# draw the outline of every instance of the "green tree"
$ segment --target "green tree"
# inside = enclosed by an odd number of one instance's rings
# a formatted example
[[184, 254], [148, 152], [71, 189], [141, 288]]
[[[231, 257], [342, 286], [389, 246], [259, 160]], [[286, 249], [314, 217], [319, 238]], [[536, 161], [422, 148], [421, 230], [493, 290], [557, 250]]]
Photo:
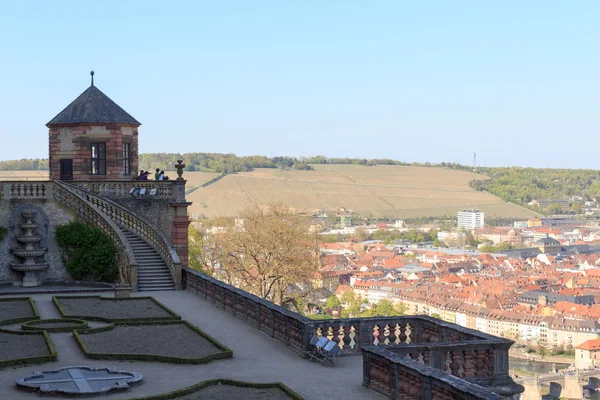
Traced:
[[442, 248], [446, 248], [448, 246], [445, 243], [437, 238], [436, 238], [433, 243], [434, 247]]
[[341, 299], [343, 303], [348, 305], [355, 301], [355, 293], [352, 291], [354, 290], [348, 290], [342, 293]]
[[552, 203], [548, 208], [548, 213], [553, 214], [560, 214], [562, 210], [561, 211], [561, 206], [557, 203]]
[[328, 297], [326, 301], [326, 306], [329, 308], [333, 309], [337, 308], [341, 306], [341, 304], [337, 296], [336, 295], [332, 295]]

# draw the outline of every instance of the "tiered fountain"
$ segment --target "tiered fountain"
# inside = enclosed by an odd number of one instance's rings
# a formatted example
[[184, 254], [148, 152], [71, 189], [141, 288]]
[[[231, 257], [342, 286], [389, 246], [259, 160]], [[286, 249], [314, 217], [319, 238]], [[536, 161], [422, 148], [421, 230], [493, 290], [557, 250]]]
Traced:
[[38, 279], [35, 272], [48, 268], [48, 263], [43, 262], [43, 257], [47, 249], [38, 247], [42, 237], [34, 232], [38, 226], [35, 221], [37, 212], [32, 210], [23, 210], [20, 214], [25, 223], [19, 221], [18, 225], [25, 234], [14, 237], [20, 246], [12, 249], [12, 253], [19, 258], [24, 259], [24, 263], [11, 263], [11, 268], [16, 271], [24, 273], [22, 282], [14, 282], [15, 286], [31, 287], [39, 285]]

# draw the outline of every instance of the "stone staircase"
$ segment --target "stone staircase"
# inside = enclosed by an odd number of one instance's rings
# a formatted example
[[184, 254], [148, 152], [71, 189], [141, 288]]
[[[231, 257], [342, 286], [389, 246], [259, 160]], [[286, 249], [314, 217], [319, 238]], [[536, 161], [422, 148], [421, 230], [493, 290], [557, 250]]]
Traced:
[[136, 260], [138, 264], [137, 279], [137, 287], [138, 291], [148, 291], [171, 290], [175, 290], [175, 286], [169, 269], [159, 254], [149, 244], [129, 230], [122, 227], [120, 228], [125, 235], [133, 251]]

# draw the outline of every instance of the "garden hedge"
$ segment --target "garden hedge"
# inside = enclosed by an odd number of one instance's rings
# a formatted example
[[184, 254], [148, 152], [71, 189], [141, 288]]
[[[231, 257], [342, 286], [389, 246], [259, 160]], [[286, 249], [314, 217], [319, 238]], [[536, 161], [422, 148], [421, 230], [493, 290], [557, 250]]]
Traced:
[[262, 389], [269, 388], [275, 388], [281, 390], [293, 400], [304, 400], [301, 396], [280, 382], [272, 383], [257, 383], [218, 378], [220, 379], [210, 379], [191, 386], [167, 393], [163, 394], [137, 398], [130, 400], [170, 400], [189, 395], [207, 387], [221, 384], [222, 385], [226, 385], [242, 387]]
[[[88, 325], [86, 321], [80, 319], [66, 318], [61, 319], [41, 319], [28, 321], [21, 324], [21, 329], [25, 331], [45, 331], [49, 333], [68, 332], [76, 330], [88, 329]], [[43, 327], [43, 323], [76, 323], [76, 325], [57, 327]]]

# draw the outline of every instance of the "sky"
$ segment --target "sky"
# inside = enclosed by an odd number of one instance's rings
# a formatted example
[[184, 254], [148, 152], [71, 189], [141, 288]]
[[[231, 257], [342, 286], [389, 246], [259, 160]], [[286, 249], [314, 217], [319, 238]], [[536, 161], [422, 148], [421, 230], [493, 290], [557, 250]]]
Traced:
[[47, 123], [90, 85], [90, 69], [95, 69], [95, 85], [143, 124], [140, 130], [140, 152], [209, 152], [268, 155], [388, 158], [412, 162], [457, 162], [471, 165], [475, 150], [479, 165], [598, 169], [600, 140], [600, 1], [589, 1], [367, 1], [308, 0], [298, 1], [126, 1], [24, 1], [2, 2], [0, 24], [0, 159], [48, 157]]

